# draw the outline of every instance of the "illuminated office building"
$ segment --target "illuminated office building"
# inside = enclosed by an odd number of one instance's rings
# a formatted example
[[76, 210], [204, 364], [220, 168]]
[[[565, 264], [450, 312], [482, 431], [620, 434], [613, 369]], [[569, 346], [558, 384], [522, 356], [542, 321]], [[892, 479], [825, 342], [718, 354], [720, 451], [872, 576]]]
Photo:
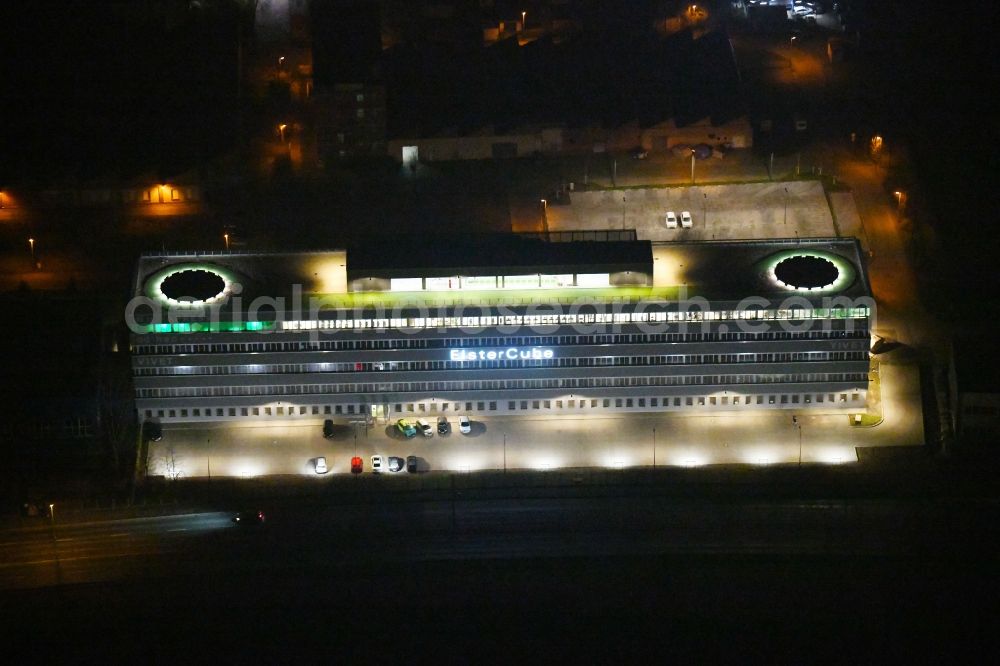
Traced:
[[550, 242], [519, 236], [439, 240], [433, 250], [405, 245], [332, 251], [260, 254], [200, 253], [145, 255], [138, 263], [134, 298], [129, 310], [137, 406], [141, 418], [173, 422], [389, 418], [467, 413], [473, 415], [779, 409], [857, 410], [866, 403], [873, 304], [857, 242], [842, 239], [654, 244], [648, 241]]

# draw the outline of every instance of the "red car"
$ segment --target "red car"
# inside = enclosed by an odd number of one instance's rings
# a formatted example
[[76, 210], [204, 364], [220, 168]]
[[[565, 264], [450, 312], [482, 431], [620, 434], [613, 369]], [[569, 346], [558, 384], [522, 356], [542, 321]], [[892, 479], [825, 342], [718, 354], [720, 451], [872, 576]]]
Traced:
[[363, 462], [362, 458], [358, 456], [354, 456], [351, 460], [351, 472], [354, 474], [360, 474], [363, 470]]

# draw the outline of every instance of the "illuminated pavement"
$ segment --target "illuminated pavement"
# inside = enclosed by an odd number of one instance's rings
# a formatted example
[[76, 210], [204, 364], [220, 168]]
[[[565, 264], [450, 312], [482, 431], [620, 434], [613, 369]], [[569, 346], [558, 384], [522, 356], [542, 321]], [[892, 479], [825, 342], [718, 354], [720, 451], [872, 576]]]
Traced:
[[[658, 241], [682, 241], [833, 237], [838, 235], [821, 183], [817, 181], [778, 181], [761, 183], [685, 186], [576, 192], [567, 206], [552, 205], [547, 208], [548, 227], [552, 231], [577, 230], [635, 229], [638, 239]], [[692, 228], [666, 229], [665, 213], [673, 210], [679, 217], [682, 211], [690, 211], [693, 221]]]
[[922, 445], [923, 427], [916, 368], [884, 360], [881, 368], [884, 421], [875, 427], [852, 427], [847, 413], [798, 413], [790, 410], [737, 413], [638, 414], [589, 416], [473, 417], [473, 433], [461, 436], [456, 430], [445, 436], [402, 438], [391, 424], [371, 427], [345, 425], [333, 439], [323, 439], [319, 420], [272, 426], [181, 425], [165, 426], [163, 441], [150, 444], [149, 475], [184, 478], [215, 476], [250, 477], [283, 474], [315, 476], [312, 463], [317, 456], [326, 456], [331, 473], [347, 473], [351, 456], [363, 456], [367, 473], [371, 454], [420, 457], [420, 471], [506, 469], [552, 469], [568, 467], [614, 468], [653, 465], [653, 430], [656, 429], [656, 465], [753, 464], [798, 463], [800, 432], [790, 419], [796, 413], [801, 430], [801, 462], [841, 464], [856, 461], [855, 447]]

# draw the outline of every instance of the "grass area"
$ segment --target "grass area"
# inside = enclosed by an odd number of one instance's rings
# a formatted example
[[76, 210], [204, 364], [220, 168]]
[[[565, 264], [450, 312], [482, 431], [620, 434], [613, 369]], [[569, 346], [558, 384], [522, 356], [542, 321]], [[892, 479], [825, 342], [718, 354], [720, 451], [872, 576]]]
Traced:
[[[687, 182], [683, 183], [655, 183], [632, 185], [605, 186], [596, 184], [591, 184], [585, 187], [577, 188], [586, 191], [604, 191], [658, 189], [678, 189], [694, 187], [707, 187], [727, 185], [762, 184], [779, 182], [779, 180], [792, 180], [790, 179], [779, 179], [756, 178], [752, 179], [707, 180], [699, 181], [693, 185]], [[796, 180], [811, 180], [817, 178], [811, 176], [807, 178], [799, 178]]]
[[877, 414], [862, 413], [861, 415], [861, 419], [860, 423], [856, 423], [854, 414], [849, 415], [849, 421], [851, 426], [858, 427], [870, 427], [875, 426], [881, 423], [883, 419], [883, 415], [881, 413]]
[[880, 374], [879, 372], [880, 364], [877, 358], [872, 357], [870, 361], [868, 395], [868, 411], [860, 414], [861, 418], [860, 422], [855, 421], [856, 414], [853, 413], [848, 416], [851, 427], [871, 427], [879, 425], [884, 419], [884, 414], [882, 408]]

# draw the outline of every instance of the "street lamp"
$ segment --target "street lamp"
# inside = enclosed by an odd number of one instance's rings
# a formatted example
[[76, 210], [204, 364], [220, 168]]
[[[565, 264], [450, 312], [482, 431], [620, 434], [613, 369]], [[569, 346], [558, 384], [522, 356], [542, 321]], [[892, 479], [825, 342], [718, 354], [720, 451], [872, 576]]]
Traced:
[[522, 11], [521, 31], [522, 30], [523, 32], [525, 28], [526, 12], [527, 11]]
[[228, 232], [223, 234], [226, 250], [230, 250], [230, 241]]
[[707, 227], [707, 193], [703, 193], [703, 225]]
[[802, 429], [800, 424], [796, 415], [792, 415], [792, 421], [793, 427], [797, 428], [798, 434], [798, 466], [801, 466], [802, 458]]
[[656, 468], [656, 430], [654, 426], [652, 429], [652, 435], [653, 445], [652, 449], [653, 457], [653, 467]]
[[47, 506], [49, 506], [50, 516], [50, 521], [53, 526], [54, 524], [54, 503], [51, 503]]
[[28, 240], [31, 256], [33, 267], [36, 263], [35, 250], [34, 245], [35, 247], [35, 239], [29, 236]]
[[503, 471], [505, 475], [507, 467], [506, 462], [506, 434], [504, 431], [503, 436]]
[[787, 208], [788, 192], [787, 187], [784, 190], [785, 197], [784, 197], [783, 220], [783, 225], [787, 227]]
[[695, 152], [696, 154], [695, 148], [691, 148], [691, 180], [692, 186], [695, 182]]
[[284, 143], [285, 141], [285, 130], [287, 126], [287, 125], [283, 123], [278, 125], [278, 128], [281, 142]]
[[798, 450], [798, 466], [801, 467], [802, 457], [802, 429], [801, 424], [798, 427], [798, 445], [799, 443]]
[[876, 134], [871, 138], [870, 143], [870, 153], [873, 158], [878, 158], [882, 150], [883, 146], [883, 136]]
[[897, 218], [900, 218], [903, 211], [905, 207], [906, 197], [906, 193], [902, 191], [898, 190], [894, 192], [897, 202]]

